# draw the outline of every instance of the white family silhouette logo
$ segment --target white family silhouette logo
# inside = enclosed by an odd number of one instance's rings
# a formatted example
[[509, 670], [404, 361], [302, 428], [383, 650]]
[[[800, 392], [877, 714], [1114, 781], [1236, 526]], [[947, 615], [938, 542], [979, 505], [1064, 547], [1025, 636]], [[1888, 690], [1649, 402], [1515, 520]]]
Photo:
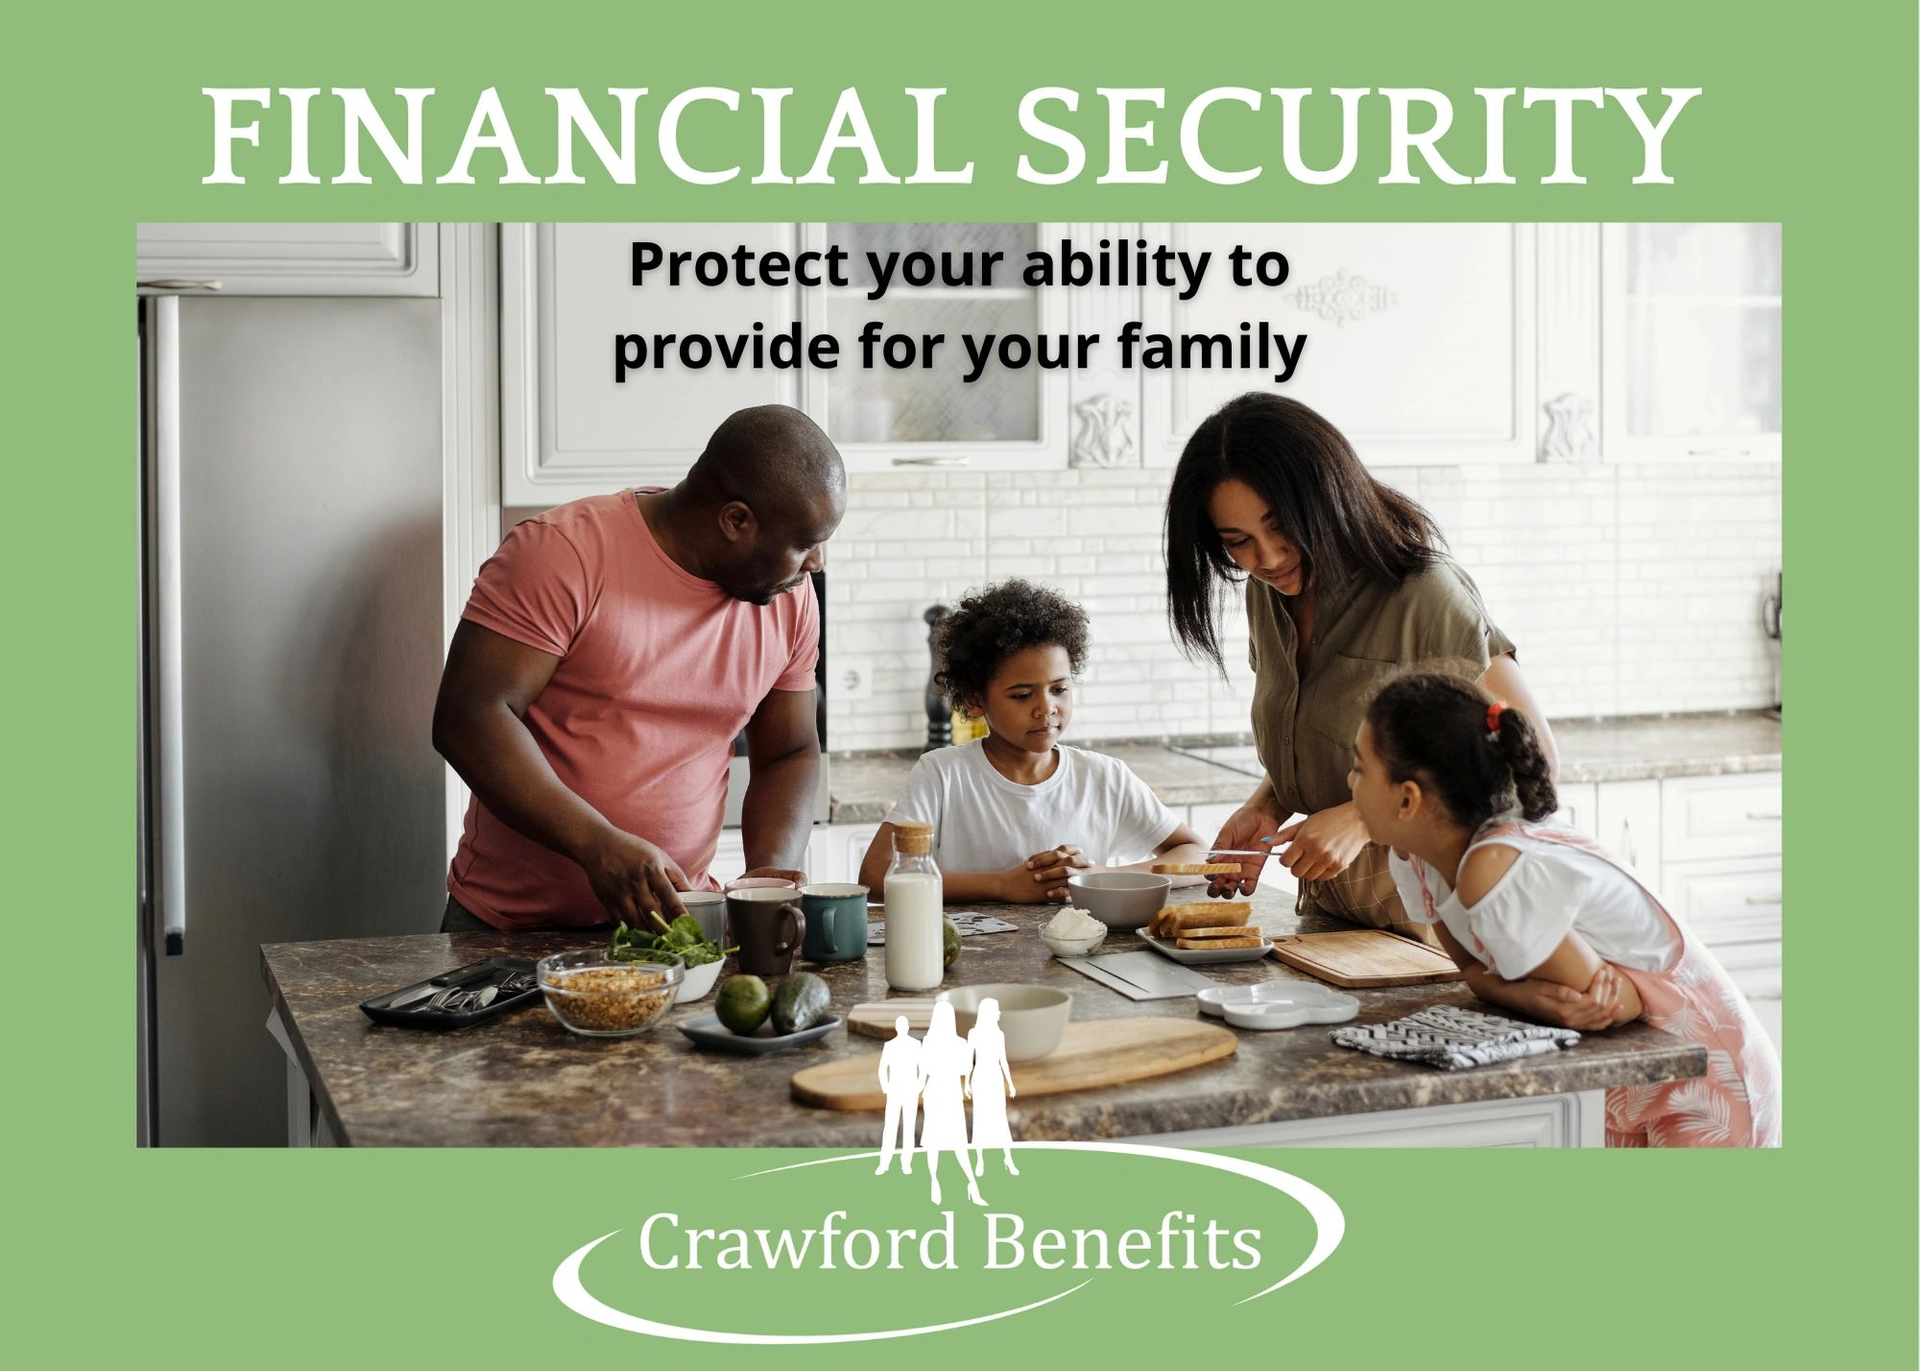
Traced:
[[[925, 1152], [934, 1205], [942, 1202], [937, 1166], [941, 1152], [952, 1152], [966, 1180], [969, 1200], [984, 1207], [976, 1177], [984, 1175], [986, 1150], [1000, 1148], [1008, 1174], [1017, 1176], [1005, 1102], [1017, 1094], [1008, 1065], [997, 1000], [982, 1000], [975, 1025], [963, 1041], [958, 1034], [953, 1006], [944, 1000], [935, 1002], [924, 1041], [912, 1038], [906, 1015], [895, 1020], [895, 1036], [884, 1044], [877, 1073], [886, 1101], [878, 1175], [885, 1174], [898, 1150], [903, 1174], [911, 1175], [914, 1151]], [[969, 1139], [964, 1099], [972, 1099], [972, 1133]], [[924, 1115], [917, 1146], [915, 1142], [915, 1114]]]

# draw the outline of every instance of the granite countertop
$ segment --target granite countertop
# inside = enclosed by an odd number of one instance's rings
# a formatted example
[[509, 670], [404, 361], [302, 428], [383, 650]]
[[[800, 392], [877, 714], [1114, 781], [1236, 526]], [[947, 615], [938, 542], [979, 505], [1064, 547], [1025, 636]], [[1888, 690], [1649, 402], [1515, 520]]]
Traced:
[[[879, 1054], [882, 1042], [837, 1029], [818, 1043], [760, 1059], [697, 1049], [671, 1025], [712, 1011], [712, 998], [675, 1008], [649, 1036], [613, 1041], [572, 1036], [539, 1003], [465, 1030], [441, 1032], [376, 1026], [357, 1009], [360, 1001], [488, 955], [535, 956], [600, 942], [596, 933], [569, 934], [462, 933], [267, 945], [261, 950], [264, 978], [334, 1136], [346, 1144], [386, 1146], [871, 1146], [878, 1116], [813, 1109], [792, 1101], [788, 1080], [796, 1070], [840, 1057]], [[1113, 1138], [1603, 1088], [1699, 1076], [1706, 1068], [1706, 1050], [1637, 1023], [1587, 1039], [1563, 1052], [1454, 1073], [1380, 1059], [1332, 1045], [1325, 1027], [1238, 1033], [1237, 1055], [1164, 1078], [1009, 1104], [1013, 1133], [1024, 1140]], [[1045, 906], [975, 906], [1019, 924], [1016, 932], [969, 937], [946, 983], [1025, 982], [1071, 990], [1076, 1022], [1138, 1017], [1193, 1018], [1192, 999], [1133, 1002], [1053, 960], [1035, 930], [1055, 911]], [[1435, 1003], [1477, 1003], [1462, 984], [1358, 990], [1362, 1023], [1387, 1020]], [[863, 961], [822, 968], [836, 1013], [889, 996], [877, 948]], [[1255, 900], [1255, 919], [1269, 934], [1328, 930], [1332, 921], [1300, 919], [1280, 897], [1263, 892]], [[1256, 963], [1205, 968], [1221, 984], [1301, 976], [1268, 957]], [[1114, 932], [1102, 952], [1143, 948], [1135, 934]]]
[[[1571, 784], [1771, 771], [1781, 768], [1781, 721], [1759, 712], [1558, 720], [1552, 725], [1561, 754], [1561, 781]], [[1241, 737], [1134, 742], [1088, 742], [1085, 746], [1120, 758], [1169, 805], [1236, 803], [1245, 799], [1262, 773], [1248, 738]], [[892, 807], [918, 754], [910, 751], [834, 754], [830, 762], [831, 823], [880, 823]]]

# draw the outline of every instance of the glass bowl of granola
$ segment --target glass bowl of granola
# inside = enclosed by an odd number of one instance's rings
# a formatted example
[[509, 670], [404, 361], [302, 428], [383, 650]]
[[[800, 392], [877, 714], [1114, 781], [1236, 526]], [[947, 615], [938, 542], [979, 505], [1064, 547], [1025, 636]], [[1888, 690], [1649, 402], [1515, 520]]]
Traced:
[[538, 983], [550, 1011], [568, 1030], [588, 1037], [629, 1037], [649, 1032], [673, 1005], [685, 975], [685, 964], [678, 956], [640, 962], [610, 960], [602, 948], [556, 954], [538, 962]]

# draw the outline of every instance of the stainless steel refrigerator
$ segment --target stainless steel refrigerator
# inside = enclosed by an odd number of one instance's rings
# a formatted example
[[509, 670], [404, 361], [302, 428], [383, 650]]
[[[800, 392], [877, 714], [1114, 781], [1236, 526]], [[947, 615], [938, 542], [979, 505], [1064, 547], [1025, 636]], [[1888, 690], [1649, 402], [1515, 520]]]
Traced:
[[138, 923], [140, 1141], [156, 1145], [274, 1145], [286, 1141], [285, 1059], [264, 1026], [269, 1006], [257, 952], [261, 943], [434, 931], [445, 899], [445, 773], [430, 744], [430, 715], [443, 651], [439, 305], [434, 300], [159, 297], [140, 300], [142, 649]]

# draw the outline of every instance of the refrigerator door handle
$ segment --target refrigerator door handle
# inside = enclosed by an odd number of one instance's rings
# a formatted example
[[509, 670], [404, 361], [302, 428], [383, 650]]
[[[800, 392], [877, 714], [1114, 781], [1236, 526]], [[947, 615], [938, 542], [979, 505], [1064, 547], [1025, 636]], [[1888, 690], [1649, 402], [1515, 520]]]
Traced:
[[156, 778], [157, 878], [154, 882], [166, 956], [183, 956], [187, 920], [182, 637], [181, 462], [179, 296], [165, 295], [151, 297], [149, 364], [150, 429], [148, 446], [152, 495], [154, 673], [153, 762]]

